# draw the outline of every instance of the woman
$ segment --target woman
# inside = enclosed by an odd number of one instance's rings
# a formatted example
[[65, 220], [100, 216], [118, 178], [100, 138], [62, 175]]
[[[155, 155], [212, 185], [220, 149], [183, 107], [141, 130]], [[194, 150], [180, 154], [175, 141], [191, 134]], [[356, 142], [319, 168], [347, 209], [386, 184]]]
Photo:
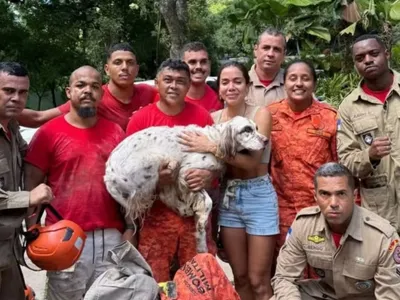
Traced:
[[[263, 150], [238, 154], [234, 157], [225, 157], [224, 159], [228, 166], [224, 181], [224, 197], [228, 197], [229, 207], [224, 207], [221, 200], [219, 212], [220, 233], [226, 254], [234, 275], [235, 287], [242, 300], [269, 299], [272, 295], [272, 289], [270, 283], [272, 259], [276, 243], [276, 236], [279, 232], [277, 197], [268, 175], [269, 147]], [[248, 72], [244, 66], [237, 62], [230, 62], [221, 67], [218, 77], [218, 84], [219, 96], [225, 103], [225, 108], [212, 114], [215, 123], [220, 123], [228, 121], [236, 116], [243, 116], [253, 120], [257, 124], [259, 133], [269, 138], [272, 124], [271, 115], [267, 108], [251, 106], [245, 103], [249, 82]], [[217, 153], [217, 147], [203, 135], [188, 134], [183, 136], [183, 143], [188, 147], [188, 151]]]
[[328, 105], [321, 103], [314, 99], [313, 95], [316, 85], [316, 73], [314, 67], [306, 61], [298, 60], [290, 63], [284, 73], [284, 82], [287, 98], [268, 107], [272, 115], [273, 121], [271, 140], [273, 147], [271, 159], [271, 177], [278, 196], [280, 219], [280, 237], [277, 244], [279, 249], [283, 244], [289, 228], [294, 220], [297, 213], [303, 208], [315, 205], [313, 190], [313, 177], [317, 169], [323, 164], [330, 161], [337, 161], [336, 146], [336, 111]]

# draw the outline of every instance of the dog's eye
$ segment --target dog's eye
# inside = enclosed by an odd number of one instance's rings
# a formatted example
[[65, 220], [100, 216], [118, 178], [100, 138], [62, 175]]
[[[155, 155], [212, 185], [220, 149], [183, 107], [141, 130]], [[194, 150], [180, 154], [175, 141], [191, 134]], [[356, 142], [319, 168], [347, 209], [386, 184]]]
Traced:
[[249, 126], [247, 126], [243, 128], [240, 133], [252, 133], [253, 132], [253, 128]]

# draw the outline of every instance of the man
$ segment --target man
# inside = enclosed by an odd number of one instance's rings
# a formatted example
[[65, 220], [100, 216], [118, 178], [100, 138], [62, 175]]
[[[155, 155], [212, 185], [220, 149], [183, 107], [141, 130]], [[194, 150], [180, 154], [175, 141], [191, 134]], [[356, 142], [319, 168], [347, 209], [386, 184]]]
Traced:
[[[70, 78], [69, 85], [66, 89], [67, 96], [71, 103], [70, 112], [51, 120], [40, 128], [32, 140], [25, 160], [28, 164], [26, 169], [27, 189], [33, 188], [46, 180], [54, 192], [55, 197], [54, 206], [65, 219], [75, 222], [85, 231], [87, 238], [82, 254], [77, 263], [69, 269], [58, 272], [48, 272], [48, 300], [76, 300], [81, 299], [94, 280], [112, 264], [105, 260], [108, 251], [121, 242], [121, 233], [124, 229], [124, 223], [120, 208], [107, 192], [103, 179], [105, 171], [105, 164], [111, 152], [124, 138], [123, 130], [115, 123], [97, 116], [97, 112], [103, 92], [101, 79], [101, 75], [93, 68], [89, 66], [83, 66], [74, 71]], [[52, 224], [58, 221], [51, 213], [46, 216], [46, 224]]]
[[[181, 59], [189, 66], [190, 72], [190, 78], [191, 82], [189, 90], [185, 97], [185, 101], [202, 106], [204, 108], [210, 113], [219, 110], [223, 108], [223, 104], [219, 99], [217, 92], [206, 82], [208, 76], [210, 75], [211, 63], [207, 49], [203, 43], [199, 42], [191, 42], [184, 45], [181, 51]], [[218, 230], [218, 207], [217, 205], [220, 194], [218, 180], [215, 180], [212, 184], [210, 189], [207, 191], [212, 199], [213, 199], [214, 205], [212, 213], [213, 237], [216, 241]]]
[[338, 133], [338, 153], [340, 161], [351, 170], [352, 174], [360, 180], [360, 190], [362, 202], [362, 206], [386, 219], [399, 231], [399, 226], [400, 176], [400, 149], [399, 145], [400, 131], [399, 119], [400, 105], [400, 79], [399, 74], [389, 68], [389, 61], [390, 55], [381, 39], [374, 35], [364, 35], [356, 39], [352, 48], [352, 55], [356, 69], [363, 79], [355, 90], [345, 98], [339, 108]]
[[204, 44], [200, 42], [192, 42], [183, 46], [181, 53], [181, 59], [189, 66], [191, 77], [191, 85], [185, 99], [187, 101], [201, 106], [211, 113], [223, 108], [223, 106], [217, 95], [211, 87], [205, 82], [210, 73], [211, 63], [209, 57], [208, 52]]
[[[146, 105], [152, 102], [155, 96], [156, 92], [154, 88], [145, 84], [134, 84], [134, 82], [139, 70], [139, 66], [134, 51], [130, 45], [126, 43], [119, 43], [110, 47], [107, 53], [107, 61], [104, 67], [105, 72], [109, 78], [108, 84], [103, 85], [103, 98], [98, 108], [98, 115], [120, 125], [124, 131], [133, 112]], [[23, 126], [30, 127], [38, 127], [50, 120], [56, 117], [69, 112], [70, 108], [70, 101], [60, 106], [44, 111], [37, 111], [25, 109], [19, 119], [19, 123]]]
[[250, 80], [250, 85], [248, 94], [246, 100], [249, 104], [253, 104], [259, 106], [265, 106], [283, 99], [287, 96], [286, 95], [283, 84], [284, 84], [283, 71], [281, 68], [282, 63], [284, 62], [286, 49], [286, 39], [283, 33], [273, 28], [268, 28], [260, 34], [254, 48], [255, 63], [249, 72]]
[[[181, 51], [181, 59], [189, 66], [191, 79], [191, 84], [188, 92], [185, 98], [185, 101], [201, 106], [211, 113], [212, 112], [222, 109], [223, 105], [219, 99], [217, 93], [206, 82], [207, 78], [210, 74], [211, 63], [209, 57], [207, 50], [204, 44], [200, 42], [191, 42], [184, 45]], [[155, 102], [159, 101], [160, 97], [158, 94], [153, 101]]]
[[[158, 282], [170, 280], [170, 267], [176, 252], [181, 266], [196, 255], [195, 222], [193, 217], [185, 218], [178, 215], [160, 201], [156, 201], [145, 219], [139, 235], [139, 250], [152, 269], [155, 278]], [[168, 59], [161, 64], [155, 82], [160, 95], [159, 101], [140, 110], [133, 115], [127, 127], [127, 136], [152, 126], [184, 126], [195, 124], [202, 127], [214, 124], [211, 116], [204, 108], [185, 101], [185, 97], [190, 87], [190, 71], [188, 65], [181, 61]], [[213, 175], [210, 171], [196, 169], [188, 172], [186, 179], [189, 186], [192, 190], [200, 190], [209, 185]], [[174, 180], [173, 171], [164, 166], [159, 172], [159, 186], [171, 184]], [[208, 226], [207, 233], [208, 247], [211, 253], [215, 253], [215, 245], [211, 243], [210, 226]]]
[[[355, 205], [354, 201], [356, 194], [354, 179], [350, 171], [345, 167], [337, 163], [327, 163], [319, 168], [316, 173], [314, 179], [316, 206], [303, 209], [297, 216], [291, 228], [286, 242], [279, 255], [276, 273], [272, 281], [276, 300], [284, 299], [293, 300], [330, 299], [353, 300], [400, 299], [400, 252], [399, 237], [394, 228], [385, 220], [374, 213]], [[302, 280], [302, 272], [308, 262], [319, 278], [311, 280]]]
[[30, 82], [29, 81], [27, 70], [19, 64], [14, 62], [0, 62], [0, 254], [0, 299], [10, 299], [21, 300], [25, 299], [24, 294], [24, 285], [17, 261], [14, 255], [21, 256], [22, 251], [18, 236], [21, 225], [24, 218], [27, 214], [28, 207], [32, 207], [52, 201], [53, 197], [51, 189], [46, 185], [42, 184], [38, 186], [30, 192], [20, 190], [23, 186], [21, 181], [22, 177], [23, 167], [22, 160], [28, 146], [20, 134], [18, 124], [15, 120], [22, 111], [26, 104]]

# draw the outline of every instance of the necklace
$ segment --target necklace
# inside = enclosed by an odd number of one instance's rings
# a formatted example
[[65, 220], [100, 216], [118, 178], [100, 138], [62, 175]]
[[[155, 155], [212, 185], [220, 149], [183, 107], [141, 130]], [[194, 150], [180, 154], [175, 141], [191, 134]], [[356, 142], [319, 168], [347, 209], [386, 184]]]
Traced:
[[[245, 117], [247, 108], [247, 104], [245, 102], [244, 107], [244, 109], [243, 114], [239, 114], [235, 116], [240, 116]], [[230, 120], [231, 119], [233, 118], [228, 119], [227, 112], [228, 108], [227, 108], [223, 111], [225, 114], [225, 118], [223, 117], [220, 118], [222, 119], [226, 119], [226, 121], [225, 122]]]

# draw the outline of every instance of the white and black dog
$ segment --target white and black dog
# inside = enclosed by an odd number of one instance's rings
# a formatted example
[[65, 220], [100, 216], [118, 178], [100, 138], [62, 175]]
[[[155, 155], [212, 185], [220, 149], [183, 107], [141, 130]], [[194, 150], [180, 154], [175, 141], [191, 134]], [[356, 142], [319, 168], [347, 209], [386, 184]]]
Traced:
[[224, 162], [209, 153], [184, 152], [184, 146], [178, 142], [178, 135], [185, 131], [196, 131], [204, 134], [218, 145], [223, 156], [235, 156], [237, 152], [244, 150], [262, 150], [267, 142], [267, 138], [258, 133], [254, 122], [246, 118], [238, 116], [225, 123], [203, 128], [195, 125], [170, 127], [152, 127], [133, 134], [120, 143], [112, 153], [107, 161], [104, 179], [108, 191], [115, 200], [124, 207], [127, 217], [132, 220], [141, 219], [156, 199], [155, 195], [158, 178], [158, 171], [161, 164], [168, 164], [168, 168], [177, 171], [177, 179], [175, 185], [165, 186], [160, 189], [158, 195], [159, 199], [169, 207], [183, 216], [195, 216], [196, 224], [196, 240], [198, 253], [207, 252], [205, 227], [212, 207], [212, 201], [205, 190], [194, 192], [189, 189], [185, 179], [185, 172], [190, 169], [204, 169], [212, 171], [221, 171], [224, 167]]

